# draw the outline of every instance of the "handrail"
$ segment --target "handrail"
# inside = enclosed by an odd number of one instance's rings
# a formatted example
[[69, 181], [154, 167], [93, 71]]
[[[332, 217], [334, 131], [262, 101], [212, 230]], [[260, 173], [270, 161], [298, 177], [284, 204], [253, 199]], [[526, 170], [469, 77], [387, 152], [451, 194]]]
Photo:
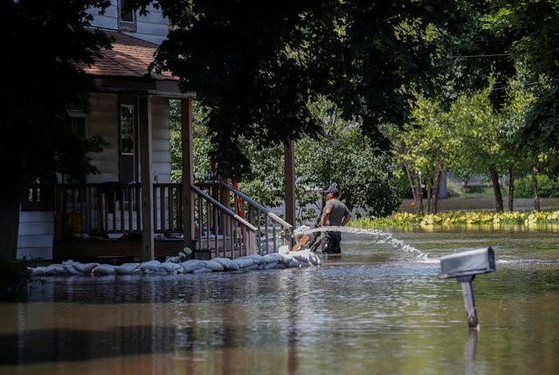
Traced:
[[282, 219], [270, 210], [260, 204], [244, 193], [223, 182], [220, 182], [221, 186], [229, 190], [234, 194], [239, 196], [253, 206], [262, 212], [266, 213], [268, 217], [275, 221], [279, 224], [287, 229], [293, 229], [293, 226]]
[[252, 231], [257, 232], [257, 228], [253, 225], [238, 215], [234, 213], [228, 208], [218, 201], [200, 189], [196, 185], [191, 184], [191, 189], [195, 191], [199, 195], [211, 203], [221, 211], [229, 216], [233, 217], [237, 221], [239, 222]]

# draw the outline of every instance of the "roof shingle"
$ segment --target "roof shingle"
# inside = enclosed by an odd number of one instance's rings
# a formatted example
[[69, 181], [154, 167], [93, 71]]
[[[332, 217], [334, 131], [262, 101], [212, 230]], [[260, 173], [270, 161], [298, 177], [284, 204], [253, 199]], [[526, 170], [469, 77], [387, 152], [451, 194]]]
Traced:
[[178, 78], [173, 76], [170, 72], [165, 71], [160, 74], [153, 72], [148, 72], [148, 67], [153, 61], [157, 45], [128, 35], [117, 31], [105, 31], [105, 33], [114, 38], [114, 42], [112, 46], [112, 50], [105, 50], [101, 51], [102, 58], [96, 58], [94, 64], [91, 66], [84, 65], [80, 66], [87, 74], [98, 76], [125, 77], [136, 77], [140, 78], [148, 76], [157, 80], [178, 80]]

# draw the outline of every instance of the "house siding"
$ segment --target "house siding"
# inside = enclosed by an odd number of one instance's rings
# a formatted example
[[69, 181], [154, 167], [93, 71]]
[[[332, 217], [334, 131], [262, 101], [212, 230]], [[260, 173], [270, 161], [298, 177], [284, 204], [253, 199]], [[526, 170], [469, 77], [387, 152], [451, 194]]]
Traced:
[[103, 152], [90, 154], [93, 163], [101, 173], [87, 176], [87, 183], [99, 183], [119, 180], [118, 135], [118, 95], [114, 94], [98, 93], [92, 93], [90, 99], [90, 112], [87, 118], [88, 136], [99, 135], [110, 144], [105, 147]]
[[169, 103], [168, 99], [162, 98], [152, 98], [152, 168], [154, 175], [157, 173], [159, 183], [167, 183], [171, 181], [170, 131], [170, 116]]
[[54, 212], [32, 211], [20, 212], [17, 258], [21, 260], [24, 256], [28, 259], [36, 258], [40, 258], [48, 260], [52, 259], [52, 247], [54, 235]]
[[[168, 34], [168, 20], [164, 17], [160, 9], [156, 9], [152, 6], [148, 6], [147, 10], [149, 13], [145, 16], [140, 16], [136, 11], [136, 32], [130, 32], [126, 31], [125, 33], [131, 36], [139, 38], [155, 44], [161, 44]], [[106, 9], [105, 13], [101, 15], [96, 8], [90, 8], [89, 13], [95, 16], [92, 26], [95, 27], [115, 30], [119, 30], [118, 19], [118, 13], [117, 0], [112, 0], [110, 7]]]

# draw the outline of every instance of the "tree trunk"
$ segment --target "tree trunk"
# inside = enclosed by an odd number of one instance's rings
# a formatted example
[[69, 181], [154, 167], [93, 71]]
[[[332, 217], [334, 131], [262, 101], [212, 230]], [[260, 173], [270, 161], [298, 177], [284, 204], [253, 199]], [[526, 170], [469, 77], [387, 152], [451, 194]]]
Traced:
[[14, 190], [0, 189], [0, 259], [7, 260], [15, 260], [17, 253], [17, 245], [19, 224], [20, 208], [20, 199], [21, 197], [18, 190], [11, 188]]
[[[405, 168], [408, 178], [412, 192], [413, 197], [417, 212], [420, 216], [423, 212], [423, 207], [422, 194], [420, 178], [418, 173], [414, 171], [413, 173], [410, 169], [406, 164]], [[419, 190], [418, 188], [419, 185]]]
[[420, 176], [418, 172], [414, 171], [413, 174], [414, 187], [415, 191], [414, 195], [415, 199], [416, 207], [418, 215], [422, 215], [424, 211], [423, 198], [422, 199], [423, 194], [421, 184], [421, 180]]
[[443, 165], [441, 162], [438, 167], [435, 177], [435, 182], [433, 188], [433, 208], [432, 212], [435, 214], [438, 213], [438, 202], [440, 186], [441, 181], [443, 172]]
[[491, 165], [490, 170], [490, 174], [493, 186], [494, 193], [495, 197], [496, 210], [497, 212], [501, 212], [504, 210], [503, 201], [499, 179], [499, 175], [495, 167]]
[[509, 211], [513, 211], [514, 209], [514, 181], [515, 177], [514, 175], [514, 171], [512, 167], [509, 167], [508, 176], [508, 207]]
[[536, 167], [532, 167], [532, 182], [533, 186], [534, 206], [534, 210], [536, 211], [540, 211], [541, 207], [540, 205], [540, 201], [538, 183], [537, 179], [538, 171]]
[[426, 183], [427, 201], [427, 213], [432, 213], [432, 183], [433, 182], [429, 181]]

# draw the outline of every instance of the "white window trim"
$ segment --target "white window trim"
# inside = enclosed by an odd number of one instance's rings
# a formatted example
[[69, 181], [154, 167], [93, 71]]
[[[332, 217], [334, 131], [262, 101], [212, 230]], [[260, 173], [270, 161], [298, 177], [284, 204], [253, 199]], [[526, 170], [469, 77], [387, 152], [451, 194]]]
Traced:
[[122, 31], [135, 32], [137, 31], [137, 15], [136, 11], [132, 12], [133, 21], [131, 22], [121, 20], [121, 0], [117, 0], [117, 9], [118, 25], [118, 29]]

